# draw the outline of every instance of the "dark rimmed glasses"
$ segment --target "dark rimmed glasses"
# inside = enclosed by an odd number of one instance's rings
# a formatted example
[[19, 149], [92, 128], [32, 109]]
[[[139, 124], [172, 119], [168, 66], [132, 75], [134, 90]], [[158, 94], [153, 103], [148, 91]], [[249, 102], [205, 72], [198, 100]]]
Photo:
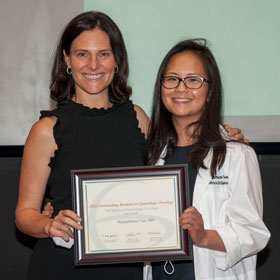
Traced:
[[188, 76], [184, 78], [180, 78], [175, 76], [164, 76], [162, 80], [162, 86], [167, 89], [173, 89], [178, 87], [181, 81], [184, 83], [185, 87], [189, 88], [190, 89], [199, 89], [203, 84], [205, 82], [209, 83], [210, 81], [200, 76]]

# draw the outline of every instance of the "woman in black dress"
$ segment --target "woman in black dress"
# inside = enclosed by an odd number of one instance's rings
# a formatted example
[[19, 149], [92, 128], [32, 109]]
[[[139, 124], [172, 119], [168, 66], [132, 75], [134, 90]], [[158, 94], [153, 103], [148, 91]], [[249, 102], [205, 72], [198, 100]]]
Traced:
[[[50, 89], [52, 98], [59, 103], [54, 111], [42, 111], [40, 120], [34, 124], [26, 141], [22, 163], [19, 197], [16, 213], [16, 223], [18, 228], [25, 233], [39, 239], [32, 255], [28, 272], [28, 279], [142, 279], [142, 264], [103, 265], [75, 268], [74, 263], [73, 250], [55, 246], [51, 238], [59, 237], [66, 241], [74, 236], [68, 226], [81, 231], [81, 219], [72, 209], [70, 169], [97, 168], [129, 166], [142, 166], [146, 148], [145, 134], [148, 126], [148, 119], [144, 111], [129, 100], [131, 89], [127, 84], [128, 70], [127, 54], [121, 33], [113, 21], [103, 13], [95, 12], [88, 12], [80, 15], [73, 19], [64, 30], [57, 48], [53, 66]], [[48, 186], [54, 211], [51, 218], [44, 216], [40, 213], [44, 194]]]

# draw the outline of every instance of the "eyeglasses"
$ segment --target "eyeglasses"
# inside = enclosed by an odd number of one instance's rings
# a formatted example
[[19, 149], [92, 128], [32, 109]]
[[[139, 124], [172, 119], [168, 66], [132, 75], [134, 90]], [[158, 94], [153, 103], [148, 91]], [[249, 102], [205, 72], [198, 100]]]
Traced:
[[184, 78], [180, 78], [175, 76], [164, 76], [162, 80], [162, 86], [167, 89], [173, 89], [178, 87], [181, 81], [184, 83], [185, 87], [189, 88], [190, 89], [198, 89], [202, 86], [204, 82], [208, 82], [209, 83], [210, 81], [202, 77], [198, 76], [189, 76]]

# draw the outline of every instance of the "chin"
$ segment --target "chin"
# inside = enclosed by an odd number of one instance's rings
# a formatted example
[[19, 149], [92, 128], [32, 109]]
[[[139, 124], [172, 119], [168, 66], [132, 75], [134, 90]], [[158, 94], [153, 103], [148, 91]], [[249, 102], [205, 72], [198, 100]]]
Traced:
[[94, 89], [85, 90], [85, 92], [91, 95], [96, 95], [100, 94], [105, 93], [107, 88], [105, 87], [106, 88]]

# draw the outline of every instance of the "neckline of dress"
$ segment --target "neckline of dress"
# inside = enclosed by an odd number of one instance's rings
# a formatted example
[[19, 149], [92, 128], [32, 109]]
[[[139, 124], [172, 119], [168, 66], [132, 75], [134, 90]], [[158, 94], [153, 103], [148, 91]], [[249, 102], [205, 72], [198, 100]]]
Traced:
[[192, 148], [194, 144], [190, 144], [192, 145], [178, 146], [176, 146], [176, 149], [185, 149]]
[[100, 116], [105, 115], [114, 111], [115, 111], [118, 106], [123, 105], [121, 104], [114, 104], [106, 109], [104, 108], [90, 108], [84, 105], [73, 101], [74, 100], [68, 99], [66, 101], [61, 104], [58, 105], [63, 106], [64, 106], [66, 110], [73, 112], [80, 113], [84, 115], [91, 116]]

